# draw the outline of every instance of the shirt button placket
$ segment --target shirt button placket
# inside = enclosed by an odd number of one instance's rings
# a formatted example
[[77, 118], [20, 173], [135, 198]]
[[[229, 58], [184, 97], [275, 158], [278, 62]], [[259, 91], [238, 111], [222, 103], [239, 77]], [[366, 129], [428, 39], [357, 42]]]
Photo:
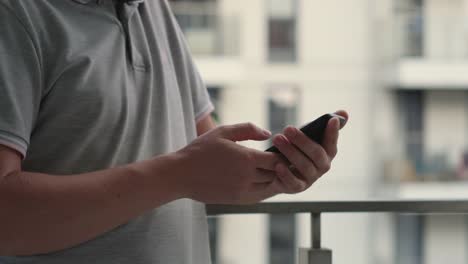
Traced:
[[131, 23], [133, 15], [137, 12], [138, 6], [143, 0], [134, 0], [136, 1], [131, 1], [127, 3], [122, 3], [121, 6], [118, 10], [119, 14], [118, 14], [125, 32], [126, 44], [126, 50], [128, 58], [130, 63], [133, 68], [144, 69], [145, 67], [137, 48], [134, 44], [134, 41], [131, 30]]

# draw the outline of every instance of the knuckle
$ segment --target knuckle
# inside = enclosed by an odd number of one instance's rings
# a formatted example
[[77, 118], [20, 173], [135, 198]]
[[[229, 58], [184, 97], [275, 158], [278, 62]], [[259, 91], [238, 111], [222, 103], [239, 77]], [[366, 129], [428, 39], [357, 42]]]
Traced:
[[330, 163], [329, 161], [325, 163], [322, 169], [323, 172], [327, 172], [330, 171], [331, 167], [331, 161]]
[[307, 170], [306, 171], [306, 175], [303, 176], [306, 176], [308, 178], [316, 177], [317, 171], [315, 167], [313, 166], [309, 166]]
[[338, 151], [338, 149], [336, 145], [334, 145], [336, 146], [332, 148], [330, 155], [333, 157], [335, 157], [337, 155]]
[[293, 147], [289, 144], [284, 144], [286, 145], [282, 145], [278, 146], [282, 153], [287, 156], [288, 160], [290, 160], [294, 159], [296, 154]]
[[312, 140], [307, 137], [307, 135], [302, 132], [299, 132], [297, 136], [292, 138], [293, 141], [297, 141], [296, 142], [301, 144], [302, 145], [307, 146], [314, 143]]
[[320, 157], [321, 153], [321, 151], [319, 147], [317, 146], [315, 146], [311, 148], [310, 153], [312, 159], [318, 159], [316, 158]]
[[231, 130], [229, 126], [221, 126], [217, 128], [218, 132], [222, 134], [226, 134]]
[[282, 162], [282, 160], [280, 156], [274, 153], [271, 156], [270, 163], [272, 168], [274, 168], [276, 164], [277, 164], [281, 162]]
[[307, 187], [313, 186], [311, 185], [316, 182], [320, 177], [320, 175], [315, 174], [311, 176], [306, 178]]
[[300, 172], [308, 174], [306, 173], [309, 173], [311, 169], [312, 171], [314, 168], [313, 162], [306, 158], [301, 160], [300, 168], [301, 168]]
[[256, 126], [251, 122], [247, 122], [246, 124], [245, 122], [245, 126], [248, 130], [252, 131], [256, 130]]
[[[325, 163], [325, 161], [328, 161], [329, 157], [325, 150], [320, 148], [316, 148], [311, 155], [313, 156], [309, 157], [314, 161], [315, 164], [319, 165]], [[324, 166], [326, 165], [321, 165]]]
[[255, 159], [256, 161], [254, 153], [250, 152], [246, 152], [244, 156], [243, 160], [246, 164], [247, 165], [251, 166], [249, 165], [255, 164]]
[[301, 184], [297, 182], [294, 187], [294, 192], [299, 193], [304, 191], [304, 186]]
[[[293, 193], [297, 193], [301, 191], [302, 187], [300, 183], [296, 180], [291, 179], [289, 183], [288, 184], [287, 183], [289, 192]], [[289, 177], [295, 177], [291, 175], [290, 175]]]
[[307, 178], [306, 183], [306, 189], [312, 186], [312, 185], [320, 178], [316, 176], [314, 177]]
[[307, 189], [311, 187], [315, 182], [317, 179], [318, 178], [313, 177], [315, 178], [311, 178], [306, 181], [306, 184], [305, 189]]

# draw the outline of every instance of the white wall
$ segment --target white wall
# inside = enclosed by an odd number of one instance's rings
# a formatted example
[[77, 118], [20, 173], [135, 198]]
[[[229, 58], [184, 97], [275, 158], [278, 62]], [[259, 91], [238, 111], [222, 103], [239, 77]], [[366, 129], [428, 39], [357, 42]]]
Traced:
[[466, 97], [468, 93], [465, 91], [428, 91], [425, 98], [425, 126], [424, 145], [428, 154], [442, 153], [447, 154], [451, 165], [455, 167], [460, 163], [461, 156], [467, 145], [467, 138], [468, 132], [466, 129], [468, 126], [467, 122], [468, 110], [467, 101]]
[[426, 54], [430, 59], [443, 60], [459, 60], [463, 58], [466, 59], [468, 54], [467, 51], [468, 37], [466, 23], [464, 18], [465, 12], [463, 0], [426, 0], [425, 17], [426, 15], [426, 27], [425, 46]]
[[440, 216], [435, 215], [426, 217], [425, 224], [425, 229], [424, 258], [426, 264], [438, 264], [442, 263], [459, 264], [465, 264], [467, 259], [467, 237], [468, 230], [466, 229], [467, 225], [467, 217], [462, 215]]
[[218, 257], [219, 263], [226, 264], [268, 264], [268, 253], [269, 251], [267, 242], [265, 238], [268, 237], [268, 218], [264, 216], [251, 215], [253, 216], [229, 216], [221, 217], [218, 231], [219, 247]]

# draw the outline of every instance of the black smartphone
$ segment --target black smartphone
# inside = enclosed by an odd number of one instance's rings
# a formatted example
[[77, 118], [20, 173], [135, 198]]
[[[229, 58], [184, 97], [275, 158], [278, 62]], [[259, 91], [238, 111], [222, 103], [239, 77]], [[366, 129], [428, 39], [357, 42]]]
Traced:
[[[336, 114], [326, 114], [322, 116], [300, 128], [301, 131], [312, 140], [320, 144], [324, 143], [323, 142], [325, 131], [328, 123], [330, 119], [337, 117], [340, 121], [340, 129], [344, 126], [346, 122], [345, 118]], [[273, 146], [269, 148], [265, 151], [271, 152], [280, 153], [278, 149], [274, 146]]]

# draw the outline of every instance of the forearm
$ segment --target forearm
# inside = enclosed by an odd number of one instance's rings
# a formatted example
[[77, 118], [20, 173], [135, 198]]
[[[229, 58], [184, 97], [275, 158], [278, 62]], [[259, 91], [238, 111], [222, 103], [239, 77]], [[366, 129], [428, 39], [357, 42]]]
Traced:
[[58, 176], [24, 172], [13, 173], [0, 178], [0, 255], [28, 255], [51, 252], [71, 247], [94, 238], [123, 224], [149, 210], [183, 197], [182, 193], [174, 179], [175, 168], [179, 167], [175, 155], [168, 155], [159, 157], [151, 161], [142, 162], [122, 167], [78, 175]]

